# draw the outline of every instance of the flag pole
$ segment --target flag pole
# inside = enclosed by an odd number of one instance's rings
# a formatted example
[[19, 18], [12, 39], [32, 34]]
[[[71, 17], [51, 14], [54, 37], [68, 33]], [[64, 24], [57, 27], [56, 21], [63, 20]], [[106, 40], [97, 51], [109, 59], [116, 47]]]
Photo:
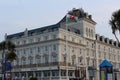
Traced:
[[67, 38], [68, 26], [68, 22], [77, 22], [78, 19], [79, 18], [73, 15], [71, 15], [67, 13], [66, 16], [66, 23], [65, 21], [66, 30], [65, 35], [66, 33], [66, 41], [65, 42], [66, 48], [66, 72], [67, 80], [69, 80], [69, 67], [68, 69], [69, 65], [68, 67], [68, 61], [69, 57], [68, 58], [67, 56], [70, 56], [68, 54], [68, 45]]
[[66, 34], [65, 32], [66, 38], [65, 44], [66, 50], [66, 56], [65, 54], [66, 58], [66, 74], [67, 80], [68, 80], [69, 76], [68, 78], [68, 59], [67, 54], [68, 56], [67, 52], [68, 50], [67, 37], [67, 31], [68, 27], [67, 22], [67, 15], [69, 14], [66, 14], [66, 20], [65, 24], [66, 28]]

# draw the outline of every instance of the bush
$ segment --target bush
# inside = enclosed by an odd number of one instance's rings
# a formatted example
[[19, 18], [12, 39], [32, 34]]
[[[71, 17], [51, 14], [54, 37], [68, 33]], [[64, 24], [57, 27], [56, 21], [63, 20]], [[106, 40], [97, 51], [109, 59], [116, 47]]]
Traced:
[[31, 77], [30, 80], [37, 80], [37, 78], [35, 77]]

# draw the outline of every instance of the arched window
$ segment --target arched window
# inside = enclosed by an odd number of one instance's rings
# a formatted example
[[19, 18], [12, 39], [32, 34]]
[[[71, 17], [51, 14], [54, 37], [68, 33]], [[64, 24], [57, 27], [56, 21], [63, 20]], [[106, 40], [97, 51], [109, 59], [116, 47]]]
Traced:
[[75, 65], [76, 60], [76, 56], [74, 54], [72, 57], [72, 65]]
[[21, 64], [24, 65], [26, 64], [26, 59], [27, 58], [23, 57], [21, 59]]
[[52, 62], [57, 62], [57, 55], [54, 51], [52, 54]]
[[37, 55], [36, 58], [36, 63], [41, 63], [41, 56]]
[[49, 56], [47, 55], [45, 55], [44, 58], [45, 63], [48, 63], [49, 61]]
[[89, 38], [91, 34], [90, 28], [89, 29]]
[[33, 57], [30, 56], [28, 59], [28, 64], [33, 64]]
[[19, 58], [16, 60], [16, 65], [20, 65]]
[[66, 62], [67, 58], [66, 59], [66, 55], [63, 55], [63, 60], [62, 58], [63, 62]]
[[88, 38], [88, 28], [86, 28], [86, 34]]
[[93, 30], [91, 30], [91, 37], [93, 37]]

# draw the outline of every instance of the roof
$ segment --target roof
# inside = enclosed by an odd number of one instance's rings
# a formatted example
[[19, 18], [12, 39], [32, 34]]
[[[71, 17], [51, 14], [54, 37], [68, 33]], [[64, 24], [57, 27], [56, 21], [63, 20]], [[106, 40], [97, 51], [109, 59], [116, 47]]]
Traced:
[[[43, 33], [45, 30], [52, 31], [56, 28], [59, 28], [60, 26], [60, 24], [58, 23], [53, 25], [47, 26], [40, 28], [29, 30], [28, 31], [28, 36], [31, 36], [33, 34], [37, 34], [35, 35]], [[7, 39], [11, 39], [15, 37], [16, 38], [21, 38], [19, 37], [24, 36], [24, 32], [20, 32], [15, 34], [9, 35], [8, 34]]]
[[113, 65], [107, 60], [103, 60], [103, 61], [100, 65], [100, 67], [112, 67]]

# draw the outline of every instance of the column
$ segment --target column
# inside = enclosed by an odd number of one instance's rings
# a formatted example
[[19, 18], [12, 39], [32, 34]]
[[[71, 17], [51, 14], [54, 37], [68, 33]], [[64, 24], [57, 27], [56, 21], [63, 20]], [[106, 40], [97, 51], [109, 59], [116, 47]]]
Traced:
[[89, 80], [89, 73], [87, 67], [86, 68], [86, 79]]
[[26, 72], [25, 71], [26, 75], [26, 80], [28, 80], [28, 73]]
[[41, 78], [43, 78], [44, 77], [43, 72], [42, 70], [41, 72]]
[[36, 77], [35, 72], [34, 70], [33, 73], [33, 77]]
[[13, 80], [15, 77], [15, 72], [11, 72], [11, 79]]
[[19, 79], [21, 79], [21, 73], [19, 71]]
[[52, 80], [51, 77], [52, 77], [52, 73], [50, 69], [49, 73], [50, 71], [50, 80]]
[[59, 80], [61, 80], [61, 69], [59, 69]]

